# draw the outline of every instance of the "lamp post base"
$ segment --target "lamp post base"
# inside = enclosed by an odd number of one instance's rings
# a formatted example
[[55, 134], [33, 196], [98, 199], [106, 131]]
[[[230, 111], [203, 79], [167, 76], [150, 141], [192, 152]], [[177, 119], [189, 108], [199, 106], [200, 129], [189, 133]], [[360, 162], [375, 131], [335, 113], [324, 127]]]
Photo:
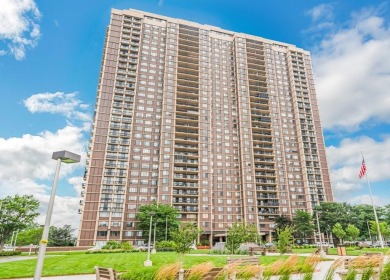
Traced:
[[144, 262], [144, 266], [147, 267], [152, 266], [152, 261], [151, 260], [147, 260], [145, 261]]
[[156, 254], [156, 249], [153, 248], [151, 251], [151, 254]]

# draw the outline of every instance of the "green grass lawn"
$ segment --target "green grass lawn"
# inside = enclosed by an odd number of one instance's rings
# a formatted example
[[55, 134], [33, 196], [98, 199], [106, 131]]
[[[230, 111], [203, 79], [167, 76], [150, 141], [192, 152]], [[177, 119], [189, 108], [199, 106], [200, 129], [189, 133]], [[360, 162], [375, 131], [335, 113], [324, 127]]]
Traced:
[[[147, 257], [147, 252], [119, 253], [87, 254], [84, 252], [62, 252], [60, 253], [48, 253], [45, 259], [42, 276], [71, 275], [74, 274], [94, 274], [94, 266], [111, 267], [120, 272], [129, 272], [139, 279], [148, 279], [162, 265], [175, 262], [181, 258], [184, 268], [188, 268], [192, 266], [203, 262], [210, 261], [216, 266], [220, 267], [225, 265], [227, 256], [209, 255], [200, 256], [193, 254], [188, 254], [180, 257], [176, 252], [159, 252], [155, 255], [150, 255], [153, 262], [153, 267], [144, 268], [143, 263]], [[33, 259], [4, 263], [0, 263], [0, 279], [9, 278], [32, 277], [34, 273], [37, 259]], [[279, 259], [285, 259], [289, 256], [260, 256], [260, 264], [266, 265], [274, 262]], [[141, 275], [146, 278], [142, 278], [136, 275]]]
[[[384, 254], [388, 253], [390, 249], [388, 247], [386, 248], [370, 248], [358, 249], [355, 247], [346, 247], [346, 254], [349, 256], [358, 256], [368, 252], [373, 252], [377, 253], [380, 252]], [[316, 248], [302, 248], [298, 249], [293, 249], [293, 252], [297, 254], [309, 253], [313, 253], [318, 249]], [[329, 248], [329, 252], [328, 250], [329, 255], [337, 255], [337, 248]]]

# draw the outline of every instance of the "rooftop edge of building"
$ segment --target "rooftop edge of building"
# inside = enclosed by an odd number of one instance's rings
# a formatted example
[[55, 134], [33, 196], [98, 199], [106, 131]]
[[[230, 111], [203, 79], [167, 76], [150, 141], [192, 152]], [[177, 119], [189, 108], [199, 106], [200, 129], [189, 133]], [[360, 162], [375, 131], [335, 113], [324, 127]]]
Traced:
[[219, 27], [207, 24], [202, 24], [195, 22], [183, 19], [170, 17], [161, 15], [139, 10], [133, 9], [126, 9], [124, 10], [112, 8], [111, 13], [123, 15], [123, 14], [136, 16], [143, 17], [145, 16], [172, 22], [194, 26], [201, 29], [213, 31], [221, 33], [232, 38], [239, 37], [247, 39], [259, 40], [272, 45], [277, 48], [300, 52], [310, 56], [310, 52], [301, 48], [297, 47], [296, 45], [285, 43], [279, 41], [273, 40], [258, 36], [244, 33], [227, 30]]

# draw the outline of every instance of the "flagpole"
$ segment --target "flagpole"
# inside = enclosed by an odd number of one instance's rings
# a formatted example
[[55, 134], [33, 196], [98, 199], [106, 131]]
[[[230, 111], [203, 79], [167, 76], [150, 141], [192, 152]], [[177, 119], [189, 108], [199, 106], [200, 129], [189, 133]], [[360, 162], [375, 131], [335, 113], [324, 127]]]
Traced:
[[[370, 197], [374, 213], [375, 220], [377, 227], [378, 234], [378, 238], [380, 242], [381, 248], [385, 248], [384, 247], [382, 236], [380, 229], [380, 227], [377, 214], [375, 205], [374, 204], [371, 188], [370, 183], [368, 176], [368, 172], [366, 167], [365, 173], [366, 179], [367, 177], [367, 181]], [[363, 161], [364, 164], [364, 157], [362, 153]]]

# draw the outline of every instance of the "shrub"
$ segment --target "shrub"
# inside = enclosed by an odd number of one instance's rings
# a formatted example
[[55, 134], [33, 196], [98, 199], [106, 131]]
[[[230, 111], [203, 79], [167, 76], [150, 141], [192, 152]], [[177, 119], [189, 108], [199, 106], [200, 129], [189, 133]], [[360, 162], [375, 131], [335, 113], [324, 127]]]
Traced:
[[102, 250], [87, 251], [86, 254], [91, 254], [108, 253], [120, 253], [129, 252], [123, 249], [100, 249]]
[[134, 247], [128, 242], [124, 241], [119, 244], [119, 248], [122, 249], [127, 252], [130, 252], [134, 250]]
[[174, 251], [176, 245], [174, 241], [159, 241], [161, 242], [156, 242], [156, 249], [158, 249], [160, 251]]
[[10, 256], [21, 255], [22, 252], [17, 250], [15, 251], [6, 251], [0, 252], [0, 256]]
[[189, 270], [188, 271], [185, 276], [185, 279], [190, 280], [199, 280], [213, 268], [213, 264], [210, 262], [204, 262], [206, 263], [202, 263], [195, 265]]
[[247, 266], [243, 266], [238, 270], [237, 275], [239, 279], [251, 279], [258, 276], [263, 271], [263, 267], [256, 265], [245, 265]]
[[120, 246], [118, 242], [114, 241], [108, 241], [105, 246], [102, 247], [102, 249], [116, 249], [120, 248]]
[[175, 280], [179, 271], [181, 264], [180, 262], [175, 262], [175, 263], [164, 265], [159, 268], [154, 275], [153, 279], [156, 280]]

